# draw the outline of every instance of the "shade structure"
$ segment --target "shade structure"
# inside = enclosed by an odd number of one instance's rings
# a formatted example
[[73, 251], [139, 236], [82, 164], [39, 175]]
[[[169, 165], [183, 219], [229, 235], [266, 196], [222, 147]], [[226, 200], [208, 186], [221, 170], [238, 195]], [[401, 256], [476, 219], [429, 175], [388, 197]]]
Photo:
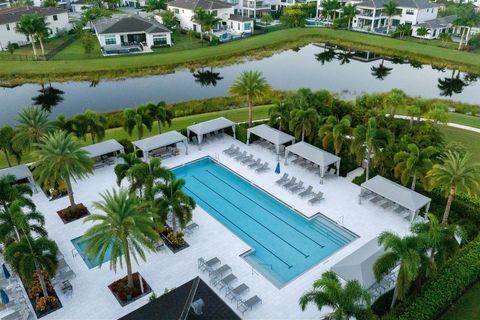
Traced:
[[428, 212], [431, 203], [431, 199], [421, 194], [383, 177], [378, 175], [361, 184], [361, 195], [367, 190], [368, 190], [389, 200], [411, 211], [412, 213], [411, 218], [412, 222], [421, 209], [425, 207], [425, 211]]
[[133, 142], [134, 148], [137, 148], [143, 151], [144, 159], [147, 160], [149, 155], [149, 152], [160, 148], [182, 142], [184, 143], [186, 150], [186, 154], [188, 154], [188, 150], [187, 137], [177, 131], [171, 131], [164, 133], [147, 138]]
[[343, 279], [347, 281], [352, 280], [357, 280], [364, 288], [370, 288], [376, 281], [373, 271], [373, 266], [376, 260], [384, 253], [384, 249], [378, 244], [378, 238], [374, 238], [352, 253], [341, 260], [330, 268], [333, 271]]
[[7, 268], [5, 264], [2, 264], [2, 268], [4, 275], [5, 279], [9, 279], [11, 275]]
[[12, 175], [16, 178], [16, 182], [21, 180], [26, 179], [30, 182], [29, 183], [36, 194], [37, 190], [36, 185], [31, 171], [29, 169], [25, 164], [21, 164], [13, 167], [2, 169], [0, 169], [0, 177], [8, 175]]
[[95, 158], [112, 153], [117, 153], [124, 152], [124, 148], [120, 143], [113, 139], [105, 141], [104, 141], [83, 147], [81, 148], [86, 151], [87, 151], [91, 159]]
[[10, 301], [8, 296], [4, 290], [2, 289], [0, 289], [0, 297], [2, 304], [7, 305]]
[[192, 125], [187, 127], [187, 137], [190, 138], [191, 133], [194, 133], [197, 137], [199, 149], [201, 148], [201, 145], [204, 135], [210, 133], [228, 128], [232, 128], [234, 139], [235, 137], [235, 123], [232, 121], [223, 117], [218, 118]]
[[302, 141], [294, 144], [286, 148], [285, 163], [287, 166], [288, 162], [288, 155], [290, 152], [295, 154], [305, 159], [318, 165], [320, 169], [320, 175], [323, 180], [326, 169], [331, 165], [335, 163], [337, 176], [339, 175], [340, 169], [340, 164], [341, 158], [337, 156], [319, 148], [308, 143]]
[[264, 124], [247, 129], [247, 143], [249, 145], [251, 133], [257, 136], [270, 142], [275, 145], [277, 156], [277, 161], [279, 158], [280, 146], [289, 143], [295, 143], [295, 137], [276, 129]]

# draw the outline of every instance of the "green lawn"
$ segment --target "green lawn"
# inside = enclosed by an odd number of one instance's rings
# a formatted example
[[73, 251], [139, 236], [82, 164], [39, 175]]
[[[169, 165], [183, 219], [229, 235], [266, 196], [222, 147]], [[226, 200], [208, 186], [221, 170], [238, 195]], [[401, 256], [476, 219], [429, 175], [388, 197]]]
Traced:
[[463, 320], [480, 319], [480, 282], [479, 282], [473, 286], [440, 318], [440, 320]]
[[458, 142], [464, 145], [467, 149], [471, 153], [474, 160], [480, 163], [480, 134], [466, 130], [443, 126], [440, 131], [444, 134], [444, 137], [447, 142], [454, 141]]
[[102, 55], [98, 41], [95, 41], [95, 46], [91, 54], [86, 54], [82, 45], [80, 39], [76, 39], [74, 42], [58, 53], [54, 56], [52, 60], [71, 60], [80, 59], [97, 58], [101, 58]]
[[[14, 51], [13, 54], [7, 51], [0, 51], [0, 60], [3, 58], [8, 59], [11, 55], [16, 56], [24, 56], [33, 57], [33, 50], [31, 45], [27, 45], [19, 48]], [[46, 39], [44, 42], [45, 53], [47, 54], [51, 50], [58, 47], [66, 41], [73, 37], [73, 35], [65, 35], [65, 36]], [[38, 55], [41, 55], [41, 49], [39, 44], [37, 42], [36, 47]]]
[[449, 113], [448, 116], [448, 121], [454, 123], [472, 127], [479, 128], [480, 128], [480, 117], [472, 116], [456, 113]]

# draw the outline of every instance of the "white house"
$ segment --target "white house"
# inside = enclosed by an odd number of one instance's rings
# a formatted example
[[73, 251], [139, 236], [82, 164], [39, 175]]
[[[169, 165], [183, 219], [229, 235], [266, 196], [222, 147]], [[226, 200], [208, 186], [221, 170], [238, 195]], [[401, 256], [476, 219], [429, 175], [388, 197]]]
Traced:
[[[450, 16], [442, 17], [438, 17], [435, 19], [426, 21], [412, 26], [412, 36], [419, 38], [428, 39], [435, 39], [439, 38], [440, 34], [444, 33], [451, 32], [453, 28], [453, 22], [458, 18], [455, 14]], [[423, 27], [427, 28], [429, 31], [428, 35], [424, 36], [419, 36], [417, 33], [418, 29]]]
[[120, 54], [138, 52], [150, 52], [152, 47], [168, 46], [172, 46], [171, 31], [154, 19], [149, 19], [141, 17], [138, 15], [120, 14], [109, 17], [102, 17], [93, 21], [93, 27], [104, 54]]
[[453, 0], [451, 1], [455, 3], [464, 4], [471, 3], [477, 7], [479, 7], [480, 9], [480, 0]]
[[6, 8], [10, 7], [10, 2], [7, 0], [0, 0], [0, 9]]
[[93, 7], [95, 5], [92, 3], [90, 3], [85, 0], [78, 0], [70, 3], [71, 12], [80, 14], [82, 13], [86, 10]]
[[0, 50], [6, 50], [9, 43], [16, 43], [20, 45], [27, 45], [31, 40], [23, 34], [16, 31], [16, 25], [21, 19], [22, 15], [36, 14], [45, 17], [48, 27], [50, 37], [61, 35], [69, 31], [72, 27], [69, 22], [67, 10], [58, 8], [25, 6], [26, 7], [16, 7], [0, 9]]
[[[70, 5], [71, 1], [69, 0], [57, 0], [57, 6], [61, 8], [68, 9], [70, 9]], [[33, 5], [34, 6], [39, 7], [43, 6], [43, 4], [44, 0], [31, 0]]]

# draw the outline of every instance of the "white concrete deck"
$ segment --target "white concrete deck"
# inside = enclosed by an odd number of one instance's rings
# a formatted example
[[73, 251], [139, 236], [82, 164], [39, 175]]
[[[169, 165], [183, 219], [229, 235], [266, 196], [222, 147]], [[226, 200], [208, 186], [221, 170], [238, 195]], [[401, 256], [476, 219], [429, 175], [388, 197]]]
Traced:
[[[329, 175], [321, 186], [317, 175], [294, 165], [282, 166], [282, 174], [284, 170], [325, 193], [325, 200], [314, 206], [307, 204], [297, 196], [289, 193], [274, 183], [279, 177], [274, 171], [276, 163], [274, 154], [258, 146], [247, 146], [229, 137], [205, 144], [200, 151], [196, 146], [190, 145], [188, 157], [181, 148], [180, 155], [163, 161], [163, 166], [172, 167], [209, 155], [282, 200], [307, 216], [320, 212], [335, 221], [344, 219], [342, 224], [360, 237], [279, 290], [264, 277], [252, 271], [252, 267], [238, 255], [250, 249], [244, 242], [199, 207], [195, 209], [193, 219], [200, 227], [186, 239], [190, 247], [174, 255], [168, 248], [160, 252], [147, 254], [147, 261], [133, 266], [134, 271], [139, 271], [158, 296], [167, 288], [177, 287], [199, 274], [208, 283], [208, 276], [199, 272], [197, 268], [198, 257], [210, 258], [216, 256], [232, 267], [232, 272], [239, 278], [237, 285], [244, 281], [250, 288], [248, 295], [257, 295], [263, 300], [262, 304], [245, 313], [246, 319], [320, 319], [320, 313], [313, 305], [304, 312], [298, 307], [298, 300], [302, 293], [310, 288], [314, 280], [318, 278], [334, 264], [383, 231], [390, 230], [403, 235], [408, 233], [409, 223], [391, 211], [387, 211], [366, 201], [361, 205], [357, 204], [360, 188], [344, 178]], [[89, 269], [79, 255], [73, 256], [74, 248], [70, 240], [81, 235], [91, 226], [78, 221], [64, 225], [55, 211], [68, 206], [68, 198], [64, 198], [49, 202], [43, 193], [39, 192], [33, 198], [38, 208], [45, 216], [47, 229], [51, 238], [56, 241], [67, 262], [78, 276], [71, 281], [73, 288], [73, 295], [69, 297], [64, 296], [57, 290], [64, 307], [43, 319], [116, 319], [140, 307], [148, 302], [147, 296], [122, 308], [106, 286], [125, 275], [125, 270], [119, 270], [117, 274], [110, 270], [107, 261], [102, 268]], [[87, 180], [79, 181], [73, 186], [76, 202], [82, 202], [93, 212], [92, 202], [100, 199], [99, 192], [116, 187], [113, 166], [108, 166], [96, 170]], [[259, 175], [221, 152], [233, 143], [271, 163], [272, 170]], [[236, 311], [236, 304], [226, 302]], [[223, 292], [219, 296], [224, 297]]]

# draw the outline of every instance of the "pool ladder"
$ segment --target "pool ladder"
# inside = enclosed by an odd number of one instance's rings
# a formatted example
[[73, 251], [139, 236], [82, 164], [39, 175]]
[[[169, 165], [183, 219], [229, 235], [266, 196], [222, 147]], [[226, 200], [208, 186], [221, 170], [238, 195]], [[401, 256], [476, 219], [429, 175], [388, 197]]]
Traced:
[[336, 221], [336, 223], [342, 225], [343, 227], [344, 221], [344, 217], [343, 215], [339, 217]]
[[72, 257], [74, 258], [78, 255], [78, 251], [76, 249], [72, 249]]
[[214, 153], [213, 156], [215, 160], [219, 161], [219, 154], [218, 153]]

